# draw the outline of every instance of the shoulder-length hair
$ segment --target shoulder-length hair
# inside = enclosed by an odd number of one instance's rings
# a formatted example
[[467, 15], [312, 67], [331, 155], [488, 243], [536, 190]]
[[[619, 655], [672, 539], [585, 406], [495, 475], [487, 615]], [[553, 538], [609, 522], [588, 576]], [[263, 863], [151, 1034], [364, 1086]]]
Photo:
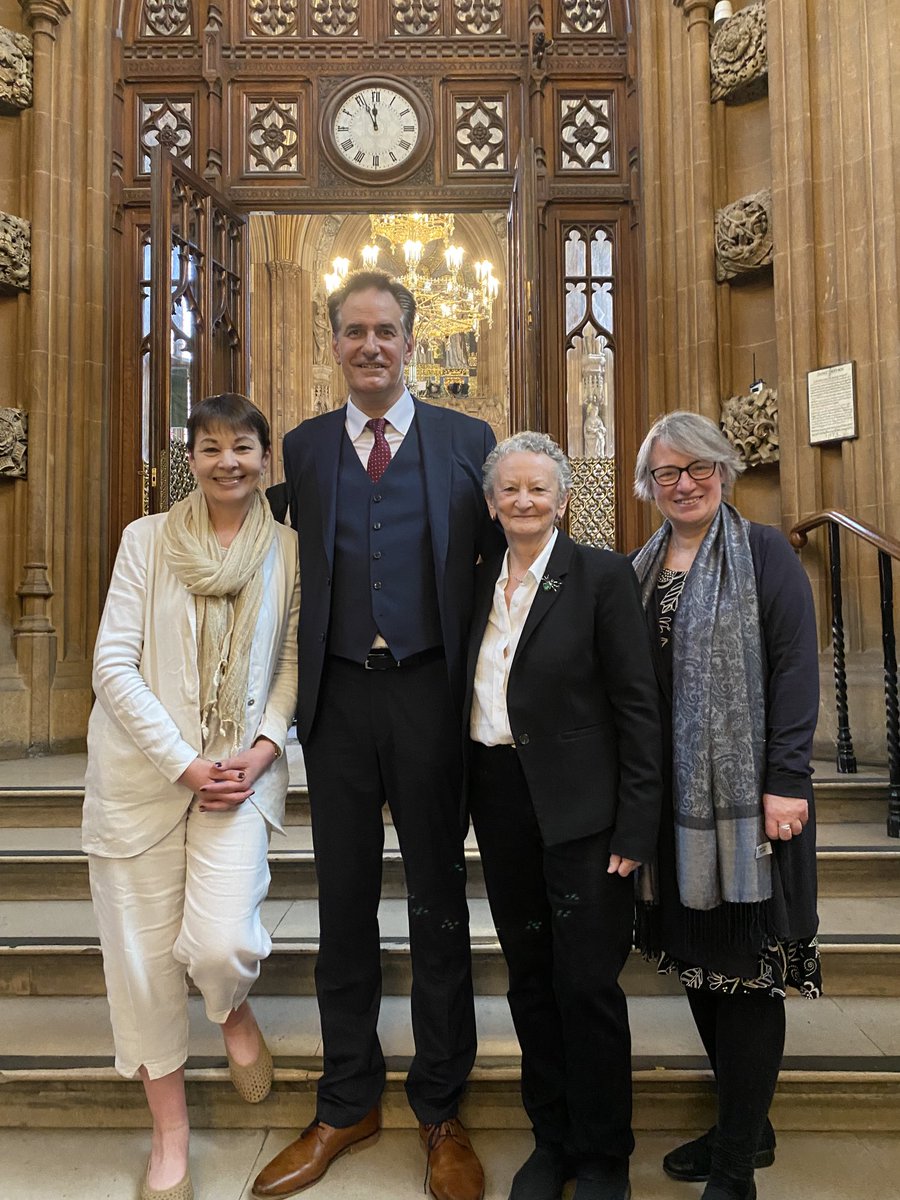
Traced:
[[653, 424], [639, 449], [635, 465], [634, 494], [645, 502], [654, 500], [650, 462], [653, 450], [658, 442], [664, 442], [680, 453], [691, 458], [715, 463], [719, 466], [724, 494], [729, 494], [738, 475], [745, 470], [745, 464], [714, 422], [700, 414], [679, 410], [664, 415]]

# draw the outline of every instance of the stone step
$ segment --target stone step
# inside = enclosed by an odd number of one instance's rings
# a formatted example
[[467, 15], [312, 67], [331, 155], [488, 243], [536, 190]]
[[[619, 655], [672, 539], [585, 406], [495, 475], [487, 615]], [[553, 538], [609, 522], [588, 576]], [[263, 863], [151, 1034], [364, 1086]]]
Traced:
[[[0, 996], [101, 996], [105, 990], [96, 924], [90, 901], [0, 901]], [[895, 897], [820, 900], [820, 944], [826, 993], [831, 996], [900, 996], [900, 903]], [[318, 941], [318, 918], [314, 899], [269, 900], [263, 906], [263, 920], [273, 939], [273, 953], [264, 963], [255, 991], [262, 995], [314, 995], [314, 970]], [[403, 900], [387, 898], [382, 901], [379, 916], [382, 939], [383, 986], [386, 995], [407, 995], [411, 981], [406, 905]], [[505, 966], [485, 899], [469, 901], [475, 988], [479, 996], [505, 995], [507, 982]], [[635, 952], [623, 972], [623, 988], [634, 997], [677, 994], [680, 986], [670, 977], [662, 977]]]
[[[68, 827], [41, 827], [4, 828], [0, 852], [0, 901], [84, 899], [90, 897], [87, 859], [80, 849], [79, 830]], [[900, 896], [900, 841], [888, 838], [881, 824], [857, 823], [823, 825], [818, 832], [819, 891], [821, 896]], [[284, 836], [273, 836], [269, 857], [272, 880], [268, 896], [275, 898], [313, 898], [318, 893], [310, 826], [290, 826]], [[404, 897], [406, 893], [403, 866], [394, 827], [385, 826], [382, 894], [386, 897]], [[470, 832], [466, 842], [467, 895], [472, 899], [486, 896], [481, 863], [474, 835]]]
[[[0, 761], [0, 828], [23, 826], [78, 826], [80, 822], [86, 757], [83, 753], [18, 760]], [[871, 822], [885, 826], [887, 813], [887, 774], [883, 768], [861, 768], [856, 775], [839, 775], [831, 761], [818, 760], [814, 764], [814, 782], [819, 824], [838, 822]], [[309, 824], [309, 806], [302, 752], [296, 741], [289, 741], [286, 750], [290, 768], [291, 786], [288, 793], [286, 824]], [[390, 823], [390, 813], [386, 810], [386, 823]]]
[[[113, 1128], [147, 1123], [140, 1085], [115, 1076], [107, 1008], [104, 998], [2, 998], [0, 1003], [3, 1049], [0, 1053], [0, 1126]], [[812, 1002], [796, 999], [788, 1001], [788, 1031], [784, 1067], [772, 1115], [778, 1128], [809, 1129], [900, 1130], [900, 1029], [894, 1000], [830, 998]], [[191, 998], [191, 1056], [186, 1067], [193, 1123], [214, 1128], [297, 1128], [311, 1117], [321, 1047], [317, 1012], [314, 999], [258, 996], [253, 1005], [276, 1062], [276, 1085], [272, 1096], [260, 1106], [244, 1106], [230, 1085], [219, 1031], [206, 1021], [199, 998]], [[637, 1129], [703, 1127], [711, 1118], [711, 1078], [685, 999], [678, 997], [630, 997]], [[528, 1124], [518, 1100], [519, 1054], [505, 999], [481, 996], [477, 1004], [479, 1049], [462, 1116], [473, 1128], [525, 1128]], [[384, 997], [379, 1030], [390, 1074], [383, 1113], [387, 1127], [405, 1127], [414, 1123], [401, 1088], [412, 1050], [408, 999]]]

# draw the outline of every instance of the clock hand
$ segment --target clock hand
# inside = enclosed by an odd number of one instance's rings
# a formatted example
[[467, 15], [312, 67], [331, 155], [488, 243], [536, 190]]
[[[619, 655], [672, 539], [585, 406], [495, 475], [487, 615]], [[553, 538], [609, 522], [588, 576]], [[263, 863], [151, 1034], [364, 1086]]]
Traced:
[[372, 116], [373, 124], [373, 131], [378, 132], [378, 127], [377, 116], [378, 110], [377, 106], [373, 105], [370, 114]]

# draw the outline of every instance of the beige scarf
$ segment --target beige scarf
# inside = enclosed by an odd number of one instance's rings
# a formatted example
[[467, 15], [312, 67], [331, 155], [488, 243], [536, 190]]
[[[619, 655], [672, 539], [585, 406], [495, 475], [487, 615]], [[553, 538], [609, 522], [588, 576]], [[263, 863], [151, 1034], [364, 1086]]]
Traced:
[[261, 569], [275, 535], [274, 522], [263, 493], [257, 489], [245, 519], [235, 539], [224, 552], [219, 545], [202, 492], [197, 489], [170, 509], [164, 526], [163, 551], [168, 567], [195, 598], [197, 625], [197, 650], [200, 685], [202, 750], [206, 750], [219, 734], [230, 742], [232, 755], [240, 749], [244, 734], [250, 653], [262, 597]]

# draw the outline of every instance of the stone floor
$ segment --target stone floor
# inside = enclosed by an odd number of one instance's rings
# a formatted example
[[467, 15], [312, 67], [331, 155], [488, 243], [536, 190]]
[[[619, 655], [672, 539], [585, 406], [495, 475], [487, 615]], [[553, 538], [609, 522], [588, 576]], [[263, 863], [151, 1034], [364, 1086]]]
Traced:
[[[141, 1131], [0, 1130], [0, 1198], [12, 1200], [133, 1200], [147, 1151], [147, 1134]], [[757, 1173], [759, 1200], [900, 1200], [900, 1138], [893, 1134], [876, 1135], [788, 1133], [780, 1136], [776, 1166]], [[413, 1130], [385, 1132], [375, 1146], [337, 1161], [323, 1180], [305, 1195], [316, 1200], [412, 1200], [422, 1196], [424, 1160]], [[292, 1137], [286, 1131], [198, 1130], [193, 1134], [192, 1173], [198, 1200], [250, 1200], [249, 1186], [260, 1167]], [[678, 1135], [640, 1135], [632, 1166], [633, 1200], [698, 1200], [703, 1186], [672, 1182], [659, 1170], [660, 1157], [678, 1140]], [[487, 1168], [486, 1200], [505, 1200], [513, 1172], [530, 1150], [531, 1136], [522, 1132], [475, 1131], [472, 1139]]]

